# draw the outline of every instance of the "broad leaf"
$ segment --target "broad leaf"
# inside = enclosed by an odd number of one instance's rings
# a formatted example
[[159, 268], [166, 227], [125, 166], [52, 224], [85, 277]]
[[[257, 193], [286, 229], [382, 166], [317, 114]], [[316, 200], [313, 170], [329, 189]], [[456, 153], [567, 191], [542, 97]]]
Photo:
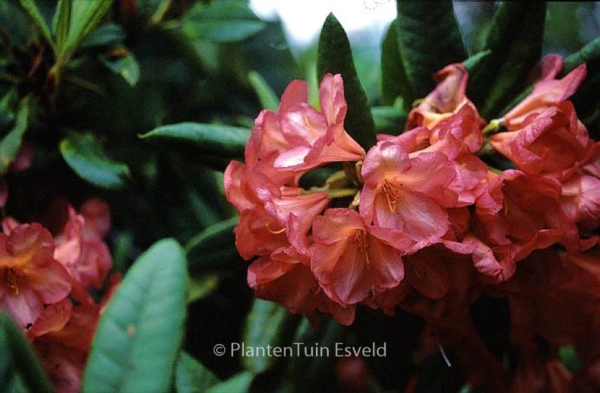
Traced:
[[167, 239], [155, 244], [149, 249], [133, 264], [108, 305], [99, 323], [84, 376], [83, 392], [164, 392], [169, 390], [173, 373], [183, 336], [185, 313], [186, 264], [183, 249], [175, 240]]
[[370, 107], [366, 94], [357, 75], [348, 38], [342, 26], [333, 14], [329, 14], [324, 23], [320, 36], [318, 46], [317, 75], [320, 81], [326, 73], [341, 74], [344, 82], [344, 92], [348, 107], [344, 125], [346, 130], [363, 148], [367, 149], [376, 144], [373, 120], [371, 116]]
[[163, 126], [157, 128], [139, 137], [144, 139], [173, 142], [183, 146], [189, 146], [191, 143], [197, 151], [208, 153], [226, 158], [243, 157], [246, 144], [250, 136], [250, 130], [244, 128], [221, 125], [219, 125], [186, 122]]
[[0, 175], [5, 174], [8, 170], [10, 165], [19, 152], [23, 139], [23, 137], [28, 126], [28, 120], [30, 109], [30, 99], [27, 97], [21, 101], [15, 123], [12, 129], [8, 133], [0, 142]]
[[[140, 77], [140, 71], [138, 63], [133, 54], [124, 48], [117, 48], [107, 53], [99, 55], [100, 62], [115, 74], [119, 75], [132, 87], [136, 85]], [[114, 51], [119, 51], [118, 57]]]
[[244, 393], [249, 392], [252, 381], [255, 376], [250, 372], [246, 371], [237, 374], [229, 379], [218, 384], [206, 391], [206, 393], [230, 393], [234, 392], [239, 393]]
[[277, 111], [279, 106], [279, 99], [265, 80], [257, 71], [252, 71], [248, 74], [248, 78], [258, 97], [262, 107], [269, 110]]
[[20, 6], [35, 25], [40, 31], [45, 40], [49, 44], [54, 48], [54, 41], [51, 34], [49, 29], [44, 19], [36, 5], [34, 0], [18, 0], [18, 3]]
[[219, 379], [214, 374], [186, 352], [182, 351], [179, 356], [175, 371], [175, 390], [180, 393], [204, 393], [211, 387], [219, 383]]
[[129, 170], [127, 166], [116, 162], [107, 157], [102, 148], [99, 140], [92, 133], [86, 133], [70, 132], [67, 137], [62, 140], [59, 146], [61, 154], [67, 163], [81, 178], [98, 187], [110, 189], [117, 189], [124, 186], [129, 176]]
[[[6, 382], [9, 386], [4, 386], [0, 383], [0, 391], [6, 392], [13, 391], [14, 387], [15, 377], [20, 377], [22, 384], [29, 392], [51, 393], [53, 390], [44, 370], [39, 362], [37, 357], [33, 349], [20, 330], [14, 323], [6, 313], [0, 311], [0, 348], [2, 348], [0, 355], [3, 370], [0, 370], [7, 378], [2, 378], [0, 374], [0, 382]], [[12, 379], [10, 374], [8, 373], [12, 373]]]
[[487, 119], [495, 118], [501, 115], [501, 111], [526, 85], [527, 79], [531, 71], [539, 61], [541, 56], [546, 10], [546, 4], [542, 2], [501, 2], [496, 11], [485, 40], [483, 50], [491, 50], [490, 54], [481, 60], [470, 76], [467, 94], [479, 109], [482, 116]]
[[266, 24], [257, 17], [248, 6], [242, 2], [234, 1], [224, 1], [222, 2], [213, 2], [209, 5], [199, 3], [188, 12], [182, 21], [184, 31], [189, 37], [220, 43], [240, 41], [253, 35], [265, 28]]
[[[255, 298], [252, 308], [247, 316], [243, 340], [246, 347], [258, 348], [277, 347], [282, 347], [284, 336], [289, 329], [286, 329], [285, 325], [289, 315], [286, 309], [276, 303]], [[275, 356], [244, 356], [241, 361], [246, 369], [256, 374], [263, 372], [278, 362], [280, 360]]]
[[449, 64], [463, 61], [467, 55], [458, 26], [451, 1], [441, 1], [437, 2], [397, 0], [397, 39], [400, 49], [400, 54], [404, 70], [416, 98], [423, 98], [434, 89], [435, 85], [433, 74]]

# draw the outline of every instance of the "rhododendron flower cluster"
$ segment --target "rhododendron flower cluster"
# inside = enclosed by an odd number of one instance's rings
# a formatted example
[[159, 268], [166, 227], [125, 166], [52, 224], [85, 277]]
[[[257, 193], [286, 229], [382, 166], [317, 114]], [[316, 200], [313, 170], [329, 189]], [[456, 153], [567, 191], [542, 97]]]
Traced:
[[[257, 118], [245, 152], [245, 163], [231, 161], [225, 173], [226, 196], [241, 214], [235, 231], [237, 248], [244, 259], [253, 260], [248, 270], [248, 282], [258, 297], [279, 302], [291, 312], [305, 314], [315, 322], [319, 313], [330, 313], [342, 324], [352, 324], [356, 306], [362, 304], [392, 314], [397, 307], [424, 317], [432, 333], [447, 347], [456, 349], [466, 363], [471, 357], [481, 362], [470, 377], [476, 380], [484, 367], [488, 376], [496, 365], [472, 336], [473, 330], [467, 308], [483, 293], [510, 297], [513, 330], [510, 337], [524, 353], [535, 353], [534, 334], [538, 321], [520, 319], [518, 310], [531, 306], [541, 291], [527, 299], [526, 293], [534, 293], [544, 279], [524, 279], [525, 271], [547, 267], [548, 272], [579, 271], [598, 253], [596, 232], [600, 223], [600, 143], [592, 141], [569, 99], [586, 75], [585, 65], [580, 65], [561, 79], [556, 78], [563, 64], [561, 57], [549, 54], [542, 63], [541, 74], [532, 92], [501, 119], [483, 119], [466, 95], [468, 73], [462, 64], [451, 64], [435, 75], [439, 85], [409, 113], [405, 131], [397, 135], [377, 135], [377, 144], [365, 151], [343, 127], [347, 109], [341, 75], [325, 74], [319, 89], [319, 110], [308, 103], [307, 83], [294, 80], [283, 93], [278, 112], [263, 110]], [[562, 288], [574, 298], [582, 298], [585, 291], [566, 279], [556, 279], [557, 291]], [[523, 365], [561, 378], [560, 364], [532, 362]], [[580, 333], [561, 338], [559, 344], [582, 344]], [[514, 391], [532, 381], [513, 380]], [[324, 175], [322, 182], [314, 181], [314, 174]], [[530, 378], [529, 369], [524, 369], [522, 378]]]
[[[57, 392], [79, 392], [84, 367], [100, 313], [108, 297], [96, 301], [88, 291], [102, 289], [107, 283], [107, 278], [112, 265], [110, 253], [103, 239], [110, 228], [110, 213], [107, 205], [98, 199], [90, 199], [82, 205], [79, 214], [69, 205], [66, 211], [66, 223], [60, 233], [53, 237], [49, 230], [38, 223], [20, 223], [9, 217], [2, 220], [2, 232], [0, 236], [0, 308], [6, 311], [31, 341], [48, 373]], [[119, 279], [116, 275], [111, 281], [116, 284]]]

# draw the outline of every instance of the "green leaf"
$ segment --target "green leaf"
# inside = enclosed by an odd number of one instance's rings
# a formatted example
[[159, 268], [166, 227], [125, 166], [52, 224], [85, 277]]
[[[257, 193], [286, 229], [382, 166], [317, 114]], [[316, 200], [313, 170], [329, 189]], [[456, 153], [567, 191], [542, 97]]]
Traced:
[[[259, 299], [255, 299], [246, 320], [245, 329], [243, 340], [246, 347], [259, 348], [276, 347], [280, 347], [283, 341], [287, 329], [284, 326], [289, 315], [286, 309], [276, 303]], [[279, 361], [278, 357], [274, 356], [243, 356], [242, 361], [245, 368], [255, 374], [264, 372]]]
[[[0, 311], [0, 346], [2, 349], [0, 355], [5, 363], [7, 359], [12, 365], [12, 367], [8, 366], [4, 363], [7, 368], [12, 368], [14, 380], [14, 376], [21, 376], [21, 380], [30, 392], [53, 392], [51, 385], [33, 349], [24, 336], [22, 332], [14, 323], [6, 313]], [[11, 388], [0, 386], [0, 391], [11, 391]], [[9, 387], [13, 385], [10, 377], [8, 380]]]
[[485, 50], [477, 53], [471, 56], [464, 61], [463, 60], [463, 64], [469, 74], [473, 73], [481, 64], [483, 59], [487, 56], [491, 54], [491, 50]]
[[83, 392], [164, 392], [169, 390], [173, 373], [183, 336], [185, 317], [186, 262], [183, 250], [174, 239], [166, 239], [156, 243], [149, 249], [133, 264], [102, 315], [91, 350], [83, 381]]
[[204, 393], [211, 387], [219, 383], [219, 379], [214, 374], [186, 352], [182, 351], [179, 356], [175, 371], [175, 388], [178, 393]]
[[57, 34], [57, 51], [63, 58], [69, 58], [71, 54], [75, 52], [79, 45], [97, 26], [111, 6], [113, 0], [76, 1], [78, 0], [62, 0], [58, 8], [55, 17], [55, 31]]
[[185, 122], [181, 123], [163, 126], [157, 128], [139, 137], [143, 139], [155, 140], [159, 142], [164, 141], [174, 142], [184, 147], [192, 144], [198, 152], [210, 153], [216, 155], [227, 158], [243, 157], [246, 144], [250, 136], [250, 130], [244, 128], [221, 125], [219, 125]]
[[229, 219], [219, 222], [208, 227], [188, 241], [185, 247], [187, 252], [189, 263], [190, 272], [194, 275], [197, 273], [203, 273], [207, 271], [221, 271], [225, 269], [229, 269], [237, 263], [241, 268], [246, 266], [242, 264], [239, 264], [240, 258], [235, 245], [235, 235], [233, 231], [239, 220], [238, 215]]
[[582, 363], [577, 354], [574, 348], [570, 346], [568, 347], [563, 347], [559, 349], [558, 354], [560, 361], [570, 372], [574, 373], [581, 369]]
[[272, 110], [277, 112], [279, 105], [279, 99], [265, 80], [259, 73], [255, 71], [251, 71], [248, 75], [249, 80], [256, 93], [263, 108]]
[[397, 0], [397, 41], [399, 45], [402, 62], [406, 75], [414, 93], [415, 98], [423, 98], [435, 88], [433, 74], [449, 64], [463, 61], [467, 56], [453, 8], [452, 2], [448, 0], [439, 2], [423, 1]]
[[109, 53], [106, 53], [99, 55], [100, 62], [111, 71], [115, 74], [120, 75], [130, 86], [134, 87], [139, 80], [140, 74], [140, 69], [137, 61], [132, 53], [122, 48], [118, 48], [125, 53], [115, 58]]
[[209, 274], [199, 277], [192, 277], [190, 278], [188, 294], [187, 301], [188, 304], [203, 299], [211, 293], [218, 287], [220, 280], [219, 276], [215, 274]]
[[485, 40], [483, 50], [491, 50], [490, 54], [481, 60], [479, 65], [473, 70], [468, 85], [467, 95], [479, 109], [482, 116], [487, 119], [496, 118], [501, 115], [500, 111], [510, 102], [513, 97], [525, 88], [528, 76], [541, 57], [546, 10], [546, 4], [542, 2], [501, 2], [496, 11]]
[[0, 142], [0, 175], [5, 174], [8, 170], [10, 165], [19, 152], [23, 138], [28, 126], [28, 120], [30, 109], [30, 100], [28, 96], [21, 101], [15, 123], [13, 127], [4, 138]]
[[265, 28], [266, 24], [258, 18], [248, 6], [242, 2], [236, 1], [224, 1], [220, 2], [213, 2], [209, 5], [199, 3], [188, 12], [182, 21], [184, 33], [191, 37], [218, 43], [234, 42], [243, 40], [257, 33]]
[[18, 3], [23, 10], [40, 31], [45, 40], [49, 44], [54, 48], [54, 41], [51, 34], [49, 29], [44, 19], [36, 5], [34, 0], [18, 0]]
[[239, 393], [244, 393], [249, 392], [252, 381], [255, 376], [250, 372], [246, 371], [237, 374], [229, 379], [218, 384], [206, 391], [208, 393], [230, 393], [234, 392]]
[[317, 74], [320, 81], [326, 73], [341, 74], [344, 82], [344, 92], [348, 107], [344, 125], [347, 131], [363, 148], [367, 149], [376, 144], [374, 124], [371, 114], [368, 99], [356, 72], [349, 41], [345, 31], [334, 15], [330, 13], [324, 23], [320, 36], [318, 46]]
[[570, 55], [564, 60], [564, 64], [561, 76], [565, 75], [574, 69], [579, 65], [583, 63], [600, 62], [600, 37], [597, 37], [592, 41], [587, 44], [577, 52]]
[[130, 175], [129, 168], [124, 164], [115, 162], [108, 158], [104, 152], [99, 141], [94, 134], [88, 133], [70, 132], [67, 137], [62, 140], [59, 146], [61, 154], [67, 163], [81, 178], [98, 187], [109, 189], [117, 189], [122, 187], [126, 184], [126, 180]]
[[407, 113], [398, 109], [397, 106], [383, 106], [381, 107], [373, 107], [371, 111], [375, 122], [375, 127], [378, 134], [382, 133], [385, 134], [398, 135], [404, 131], [404, 126], [407, 119]]
[[397, 20], [394, 20], [388, 29], [382, 44], [381, 69], [381, 96], [382, 102], [386, 105], [392, 105], [398, 97], [401, 97], [403, 102], [403, 109], [407, 112], [411, 110], [411, 105], [417, 98], [414, 93], [403, 64], [400, 52], [401, 48], [398, 43]]
[[126, 35], [122, 27], [113, 23], [106, 23], [94, 31], [81, 43], [80, 48], [105, 47], [113, 46], [125, 40], [126, 39]]

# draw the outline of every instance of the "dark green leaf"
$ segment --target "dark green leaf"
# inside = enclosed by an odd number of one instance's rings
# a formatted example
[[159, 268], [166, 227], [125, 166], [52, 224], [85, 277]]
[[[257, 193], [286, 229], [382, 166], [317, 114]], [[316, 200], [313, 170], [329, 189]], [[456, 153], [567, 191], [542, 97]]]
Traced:
[[[280, 347], [282, 343], [282, 339], [285, 331], [284, 325], [289, 314], [286, 309], [276, 303], [259, 299], [255, 299], [246, 320], [245, 329], [243, 340], [246, 346], [254, 348]], [[276, 356], [246, 356], [241, 359], [244, 367], [255, 374], [264, 372], [279, 360]]]
[[237, 374], [229, 379], [218, 384], [206, 391], [208, 393], [230, 393], [234, 392], [239, 393], [244, 393], [248, 392], [254, 376], [251, 372], [246, 371]]
[[218, 43], [233, 42], [245, 39], [255, 34], [264, 29], [266, 25], [257, 17], [247, 5], [242, 2], [236, 1], [225, 1], [221, 2], [213, 2], [209, 5], [200, 3], [190, 10], [182, 21], [184, 32], [191, 37]]
[[67, 163], [81, 178], [98, 187], [110, 189], [117, 189], [122, 187], [126, 184], [126, 180], [129, 176], [129, 170], [126, 165], [112, 161], [104, 152], [99, 141], [94, 134], [86, 133], [70, 132], [67, 137], [60, 142], [60, 152]]
[[407, 117], [407, 113], [402, 111], [397, 108], [397, 106], [391, 106], [373, 107], [371, 111], [375, 122], [375, 126], [377, 134], [383, 133], [384, 134], [398, 135], [403, 132]]
[[250, 130], [243, 128], [221, 125], [194, 123], [187, 122], [185, 123], [174, 124], [159, 127], [139, 137], [143, 139], [174, 142], [183, 145], [181, 146], [192, 144], [196, 148], [198, 152], [205, 152], [227, 158], [243, 157], [246, 144], [250, 136]]
[[[25, 338], [22, 332], [14, 323], [6, 313], [0, 311], [0, 344], [2, 344], [2, 350], [0, 356], [12, 363], [12, 370], [18, 376], [20, 375], [23, 382], [30, 392], [52, 392], [53, 390], [43, 368], [39, 362], [33, 349], [29, 343]], [[2, 391], [8, 391], [11, 389], [2, 389]]]
[[175, 371], [175, 388], [178, 393], [204, 393], [211, 387], [219, 383], [219, 379], [214, 374], [186, 352], [182, 351], [179, 356]]
[[71, 16], [73, 1], [71, 0], [59, 0], [57, 7], [56, 12], [53, 19], [53, 28], [55, 36], [56, 42], [56, 46], [59, 48], [63, 48], [68, 38], [71, 20]]
[[401, 48], [398, 43], [397, 20], [394, 20], [389, 27], [382, 44], [381, 69], [381, 82], [382, 102], [386, 105], [392, 105], [401, 96], [403, 109], [407, 112], [411, 109], [411, 105], [417, 98], [414, 93], [410, 82], [406, 74], [400, 52]]
[[30, 99], [27, 97], [21, 101], [15, 123], [13, 127], [4, 138], [0, 142], [0, 174], [5, 174], [7, 171], [10, 165], [19, 152], [25, 132], [28, 126], [28, 120], [30, 109]]
[[436, 2], [400, 0], [397, 3], [397, 39], [400, 49], [400, 54], [405, 72], [414, 92], [415, 98], [423, 98], [433, 90], [435, 86], [433, 74], [449, 64], [463, 61], [467, 55], [458, 26], [451, 1], [444, 1]]
[[263, 108], [272, 110], [277, 112], [279, 105], [279, 99], [261, 75], [257, 72], [251, 71], [248, 75], [249, 80], [253, 87], [256, 93]]
[[464, 61], [463, 60], [463, 64], [469, 74], [473, 73], [480, 65], [481, 64], [483, 59], [491, 53], [491, 51], [489, 50], [485, 50], [477, 53], [471, 56]]
[[329, 14], [324, 23], [320, 36], [318, 46], [317, 74], [320, 81], [326, 73], [341, 74], [344, 82], [344, 92], [348, 107], [344, 125], [347, 131], [363, 148], [367, 149], [376, 144], [373, 120], [371, 116], [370, 107], [366, 94], [357, 75], [348, 38], [343, 28], [333, 14]]
[[583, 63], [589, 63], [591, 62], [596, 63], [600, 62], [600, 37], [598, 37], [587, 44], [577, 52], [570, 55], [564, 60], [564, 64], [563, 69], [561, 76], [563, 76], [571, 71], [579, 65]]
[[134, 56], [131, 52], [122, 49], [125, 53], [116, 58], [112, 58], [110, 54], [103, 54], [99, 55], [100, 62], [115, 74], [119, 75], [132, 87], [136, 85], [139, 80], [140, 75], [140, 71], [138, 63]]
[[578, 371], [582, 367], [582, 363], [578, 356], [573, 347], [561, 347], [558, 354], [561, 363], [571, 372], [574, 373]]
[[109, 303], [99, 323], [84, 376], [83, 385], [83, 392], [168, 392], [183, 335], [185, 312], [186, 265], [184, 251], [175, 240], [167, 239], [155, 244], [143, 254], [132, 266]]
[[102, 47], [107, 46], [113, 46], [125, 40], [126, 35], [122, 27], [113, 23], [106, 23], [94, 31], [81, 43], [80, 48]]
[[189, 286], [187, 302], [190, 303], [203, 299], [211, 293], [218, 287], [220, 280], [219, 276], [216, 274], [208, 274], [198, 277], [193, 277], [190, 279]]
[[23, 10], [39, 30], [46, 41], [49, 44], [54, 48], [54, 42], [51, 34], [49, 29], [34, 0], [18, 0], [18, 3]]
[[479, 109], [482, 116], [487, 119], [495, 118], [501, 115], [500, 111], [510, 102], [513, 97], [524, 89], [530, 72], [539, 61], [541, 56], [546, 10], [546, 4], [542, 2], [502, 2], [498, 7], [488, 31], [483, 49], [492, 51], [489, 55], [483, 58], [470, 76], [467, 94]]
[[188, 241], [185, 247], [187, 251], [189, 261], [189, 265], [192, 275], [209, 271], [229, 270], [233, 267], [244, 267], [245, 265], [239, 263], [240, 258], [235, 245], [235, 235], [233, 231], [239, 220], [237, 216], [217, 223], [210, 226]]

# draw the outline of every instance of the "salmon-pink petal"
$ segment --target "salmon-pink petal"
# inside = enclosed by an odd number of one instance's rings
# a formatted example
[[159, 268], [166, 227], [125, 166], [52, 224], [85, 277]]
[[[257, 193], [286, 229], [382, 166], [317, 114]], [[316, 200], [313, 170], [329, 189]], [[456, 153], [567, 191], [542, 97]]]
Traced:
[[[0, 304], [5, 311], [12, 317], [18, 327], [25, 329], [33, 324], [43, 310], [43, 301], [37, 293], [32, 291], [24, 291], [17, 296], [15, 296], [5, 291], [4, 296], [0, 297]], [[1, 290], [0, 295], [2, 295]]]
[[340, 74], [333, 75], [328, 73], [324, 75], [324, 76], [319, 89], [319, 99], [321, 110], [327, 120], [327, 124], [330, 126], [334, 124], [342, 123], [346, 115], [347, 105], [344, 96], [344, 90], [343, 81]]
[[296, 104], [301, 103], [306, 103], [308, 100], [308, 85], [305, 81], [299, 80], [294, 80], [287, 86], [283, 93], [280, 101], [279, 112], [284, 113], [288, 111], [290, 107]]
[[71, 317], [73, 308], [73, 304], [69, 299], [65, 298], [59, 302], [50, 305], [44, 309], [31, 328], [27, 331], [27, 335], [30, 339], [50, 333], [62, 330], [67, 324]]

